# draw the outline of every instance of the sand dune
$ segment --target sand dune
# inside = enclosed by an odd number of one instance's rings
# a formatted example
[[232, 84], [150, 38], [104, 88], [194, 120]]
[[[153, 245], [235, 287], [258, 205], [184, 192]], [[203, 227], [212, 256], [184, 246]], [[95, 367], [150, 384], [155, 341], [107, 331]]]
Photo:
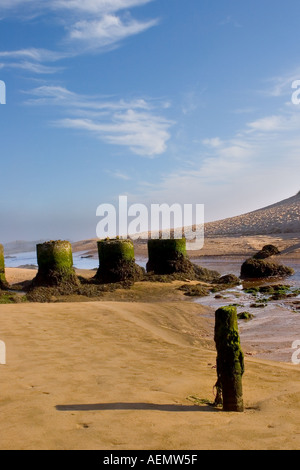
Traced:
[[219, 221], [205, 224], [205, 232], [207, 236], [225, 235], [260, 235], [269, 234], [292, 233], [300, 233], [300, 191], [297, 195], [269, 206], [246, 214], [231, 218], [226, 219]]
[[107, 449], [111, 450], [140, 449], [172, 450], [179, 449], [298, 449], [300, 444], [299, 420], [300, 416], [300, 367], [247, 358], [244, 391], [246, 410], [243, 414], [222, 413], [204, 403], [197, 406], [187, 397], [196, 396], [201, 400], [213, 400], [213, 388], [216, 378], [212, 319], [207, 317], [208, 308], [189, 302], [168, 302], [152, 304], [148, 303], [97, 302], [74, 304], [32, 304], [0, 306], [1, 336], [7, 347], [7, 365], [1, 366], [1, 423], [0, 449]]
[[[222, 255], [231, 256], [252, 255], [259, 250], [265, 245], [271, 243], [279, 247], [282, 252], [287, 256], [300, 256], [300, 192], [297, 195], [267, 207], [239, 216], [205, 224], [205, 241], [203, 250], [193, 251], [189, 253], [192, 256], [217, 256]], [[74, 253], [82, 251], [97, 258], [97, 239], [79, 241], [73, 244]], [[135, 252], [137, 256], [142, 256], [147, 257], [147, 246], [145, 240], [137, 240], [134, 236]], [[191, 228], [184, 231], [191, 240]], [[176, 233], [182, 234], [182, 230], [176, 230]], [[144, 234], [145, 239], [148, 235]]]

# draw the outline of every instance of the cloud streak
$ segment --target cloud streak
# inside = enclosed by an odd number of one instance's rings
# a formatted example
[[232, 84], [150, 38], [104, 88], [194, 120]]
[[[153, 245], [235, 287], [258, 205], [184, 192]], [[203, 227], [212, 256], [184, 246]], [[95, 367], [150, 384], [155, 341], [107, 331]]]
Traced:
[[[59, 44], [55, 50], [32, 47], [9, 51], [0, 51], [0, 57], [4, 62], [2, 66], [10, 66], [12, 60], [27, 61], [27, 67], [20, 65], [21, 68], [37, 73], [54, 73], [53, 67], [46, 68], [48, 63], [88, 53], [99, 53], [119, 46], [125, 39], [142, 33], [155, 26], [159, 23], [159, 19], [152, 19], [145, 21], [135, 19], [126, 10], [146, 4], [154, 0], [51, 0], [47, 1], [31, 0], [16, 0], [12, 1], [0, 0], [0, 15], [5, 16], [10, 13], [22, 13], [26, 5], [26, 14], [28, 14], [28, 9], [37, 15], [52, 14], [54, 21], [62, 26], [62, 37]], [[45, 68], [34, 66], [30, 67], [28, 62], [44, 64]]]
[[[254, 121], [246, 122], [243, 129], [238, 131], [232, 138], [222, 139], [218, 137], [203, 139], [197, 155], [190, 155], [190, 160], [180, 167], [167, 174], [161, 176], [161, 180], [154, 185], [149, 187], [146, 195], [144, 186], [137, 187], [136, 193], [142, 192], [144, 198], [152, 202], [156, 201], [175, 202], [179, 193], [182, 201], [204, 204], [211, 220], [221, 219], [239, 214], [241, 209], [244, 211], [246, 200], [250, 210], [254, 210], [259, 207], [251, 206], [252, 199], [265, 201], [265, 205], [280, 198], [280, 192], [285, 185], [291, 188], [291, 194], [299, 187], [298, 178], [300, 167], [300, 141], [299, 137], [300, 121], [300, 107], [288, 103], [273, 115], [267, 115]], [[221, 211], [218, 204], [212, 203], [220, 192], [222, 193]]]
[[170, 128], [174, 123], [160, 114], [166, 108], [165, 103], [160, 103], [139, 99], [127, 101], [95, 96], [87, 96], [74, 93], [63, 87], [42, 86], [31, 91], [32, 98], [28, 99], [26, 104], [33, 105], [54, 106], [62, 108], [63, 113], [70, 115], [54, 122], [56, 126], [87, 132], [106, 143], [129, 148], [131, 152], [137, 155], [152, 158], [162, 154], [166, 151], [168, 142], [170, 138]]

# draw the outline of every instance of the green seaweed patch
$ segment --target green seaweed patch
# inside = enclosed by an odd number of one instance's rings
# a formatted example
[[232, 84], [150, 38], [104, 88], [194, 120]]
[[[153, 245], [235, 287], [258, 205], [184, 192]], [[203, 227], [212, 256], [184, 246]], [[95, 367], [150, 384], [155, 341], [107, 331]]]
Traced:
[[15, 293], [5, 292], [1, 292], [0, 295], [0, 304], [13, 304], [22, 303], [27, 301], [26, 296], [14, 294]]
[[202, 297], [209, 296], [210, 294], [210, 290], [206, 287], [200, 284], [198, 285], [192, 285], [194, 286], [188, 285], [184, 285], [178, 288], [178, 290], [183, 291], [185, 296], [194, 297]]
[[264, 297], [257, 300], [257, 302], [261, 302], [265, 303], [271, 300], [279, 300], [296, 297], [300, 294], [300, 289], [291, 287], [293, 286], [282, 284], [276, 285], [270, 285], [258, 287], [254, 287], [243, 290], [246, 294], [250, 294], [257, 298], [260, 295], [264, 295]]
[[67, 291], [61, 286], [48, 287], [40, 286], [36, 287], [28, 292], [26, 296], [27, 301], [35, 303], [52, 303], [64, 301], [69, 301], [70, 297], [76, 297], [76, 299], [95, 299], [93, 300], [101, 299], [105, 293], [114, 292], [118, 289], [130, 289], [134, 283], [130, 282], [126, 282], [103, 284], [94, 283], [93, 280], [82, 279], [82, 284], [73, 287]]
[[[200, 281], [210, 283], [216, 282], [220, 275], [218, 272], [209, 270], [200, 266], [193, 264], [189, 260], [185, 259], [184, 264], [184, 270], [175, 272], [168, 274], [157, 274], [153, 272], [149, 272], [145, 274], [144, 279], [145, 281], [154, 282], [169, 283], [175, 281]], [[219, 293], [220, 287], [215, 291]]]
[[269, 298], [263, 297], [262, 298], [258, 298], [256, 301], [256, 303], [261, 304], [267, 304], [269, 300]]
[[241, 279], [236, 276], [232, 274], [228, 274], [221, 277], [217, 280], [217, 284], [219, 284], [227, 286], [228, 289], [228, 287], [232, 287], [239, 286], [241, 283]]
[[250, 313], [245, 311], [246, 312], [239, 312], [237, 316], [239, 320], [242, 320], [247, 321], [251, 320], [256, 317], [254, 315]]
[[244, 289], [244, 293], [254, 295], [252, 296], [257, 296], [259, 293], [260, 292], [259, 287], [250, 287], [252, 288], [248, 288]]

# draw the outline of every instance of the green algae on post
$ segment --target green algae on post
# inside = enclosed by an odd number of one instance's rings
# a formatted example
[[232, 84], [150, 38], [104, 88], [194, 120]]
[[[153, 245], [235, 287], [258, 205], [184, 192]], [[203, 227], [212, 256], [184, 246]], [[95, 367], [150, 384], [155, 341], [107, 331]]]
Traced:
[[240, 339], [238, 330], [237, 307], [228, 306], [219, 308], [215, 314], [215, 330], [214, 339], [216, 344], [217, 354], [217, 378], [216, 388], [217, 390], [216, 405], [223, 404], [223, 411], [244, 412], [242, 384], [242, 377], [244, 373], [244, 356], [240, 344]]
[[148, 275], [152, 277], [159, 276], [179, 276], [193, 280], [209, 282], [215, 282], [220, 278], [220, 274], [216, 271], [212, 271], [192, 263], [187, 255], [186, 242], [186, 238], [181, 239], [162, 239], [148, 240], [148, 255], [149, 259], [146, 268]]
[[5, 275], [5, 266], [4, 253], [4, 249], [3, 245], [0, 244], [0, 289], [6, 289], [8, 286]]
[[38, 273], [36, 277], [33, 281], [33, 286], [41, 286], [48, 287], [64, 285], [80, 285], [73, 266], [73, 256], [71, 243], [67, 241], [58, 241], [50, 241], [42, 244], [38, 244], [37, 247]]
[[176, 272], [184, 272], [186, 268], [185, 264], [188, 260], [186, 246], [186, 239], [162, 239], [148, 240], [148, 255], [149, 259], [147, 265], [147, 272], [152, 272], [156, 274], [172, 274]]
[[126, 240], [116, 239], [107, 239], [98, 241], [99, 268], [95, 277], [95, 280], [101, 283], [115, 283], [127, 281], [137, 281], [143, 278], [144, 274], [144, 270], [135, 263], [135, 259], [134, 246], [132, 241], [127, 239]]

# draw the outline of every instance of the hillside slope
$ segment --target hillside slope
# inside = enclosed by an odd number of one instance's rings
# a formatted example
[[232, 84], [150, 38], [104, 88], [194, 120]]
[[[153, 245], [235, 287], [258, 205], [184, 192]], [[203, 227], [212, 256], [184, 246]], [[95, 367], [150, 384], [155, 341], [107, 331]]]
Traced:
[[255, 211], [242, 215], [218, 221], [205, 224], [205, 232], [206, 236], [230, 235], [262, 235], [266, 234], [295, 233], [300, 232], [300, 191], [297, 195], [277, 203]]

